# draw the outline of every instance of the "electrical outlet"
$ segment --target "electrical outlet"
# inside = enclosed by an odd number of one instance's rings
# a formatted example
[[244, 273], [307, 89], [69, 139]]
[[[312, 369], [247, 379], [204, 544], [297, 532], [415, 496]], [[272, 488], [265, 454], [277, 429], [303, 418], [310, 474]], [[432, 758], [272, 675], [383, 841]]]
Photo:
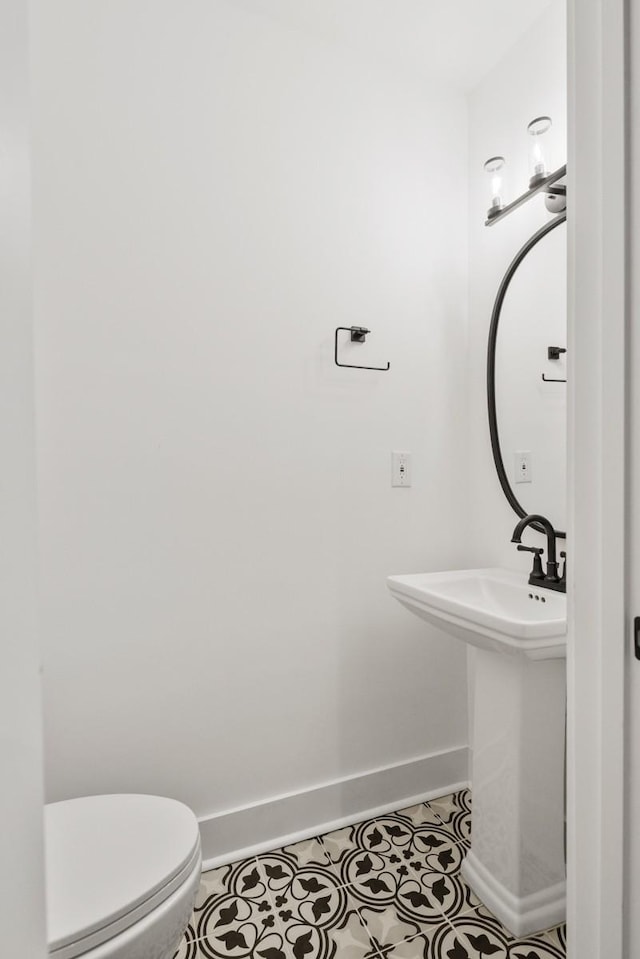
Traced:
[[392, 451], [392, 487], [411, 487], [411, 453], [404, 451]]
[[528, 483], [532, 483], [532, 455], [530, 451], [516, 451], [514, 457], [514, 479], [516, 484]]

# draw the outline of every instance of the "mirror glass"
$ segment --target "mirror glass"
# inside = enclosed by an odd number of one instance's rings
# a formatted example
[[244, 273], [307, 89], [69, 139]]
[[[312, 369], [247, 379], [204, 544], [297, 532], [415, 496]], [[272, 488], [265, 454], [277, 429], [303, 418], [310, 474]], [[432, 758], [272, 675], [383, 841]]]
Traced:
[[512, 491], [525, 513], [541, 513], [549, 519], [557, 530], [566, 530], [566, 455], [567, 382], [551, 382], [547, 380], [567, 380], [567, 352], [560, 352], [557, 359], [549, 359], [549, 347], [566, 348], [567, 288], [567, 238], [566, 223], [562, 222], [541, 238], [518, 265], [505, 294], [499, 319], [495, 349], [495, 389], [497, 432], [506, 476]]

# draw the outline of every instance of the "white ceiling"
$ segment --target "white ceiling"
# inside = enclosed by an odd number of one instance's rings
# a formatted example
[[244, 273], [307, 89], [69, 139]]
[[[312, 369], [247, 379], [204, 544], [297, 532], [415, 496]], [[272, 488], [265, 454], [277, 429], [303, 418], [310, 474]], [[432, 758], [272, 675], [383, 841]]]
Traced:
[[[238, 0], [247, 8], [273, 17], [292, 26], [309, 30], [342, 43], [359, 52], [426, 79], [436, 79], [465, 90], [473, 88], [519, 37], [549, 6], [551, 0]], [[554, 22], [550, 12], [550, 25]]]

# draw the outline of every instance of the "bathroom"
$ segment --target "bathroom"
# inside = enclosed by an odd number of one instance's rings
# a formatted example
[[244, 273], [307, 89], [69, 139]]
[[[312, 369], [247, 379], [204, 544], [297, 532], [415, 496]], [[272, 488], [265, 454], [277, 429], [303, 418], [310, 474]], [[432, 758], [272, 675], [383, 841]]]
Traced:
[[[611, 1], [605, 34], [596, 0], [433, 4], [353, 0], [32, 1], [9, 0], [0, 35], [4, 116], [12, 117], [31, 159], [4, 135], [2, 204], [19, 240], [2, 248], [3, 313], [22, 303], [19, 323], [5, 332], [3, 443], [16, 466], [5, 475], [3, 602], [7, 648], [1, 725], [15, 729], [2, 751], [6, 778], [4, 862], [20, 861], [2, 892], [6, 955], [46, 956], [41, 806], [88, 795], [140, 794], [178, 799], [197, 815], [205, 878], [278, 850], [326, 836], [425, 802], [444, 829], [448, 814], [437, 800], [473, 788], [475, 656], [464, 643], [404, 610], [386, 588], [389, 575], [501, 567], [528, 577], [533, 559], [510, 542], [517, 519], [496, 477], [486, 406], [487, 339], [497, 287], [518, 249], [550, 216], [542, 193], [487, 229], [492, 184], [482, 167], [491, 156], [504, 155], [504, 203], [526, 192], [530, 178], [528, 122], [549, 115], [544, 154], [550, 172], [568, 164], [568, 310], [567, 355], [539, 367], [548, 376], [560, 368], [569, 382], [535, 395], [568, 398], [568, 535], [567, 932], [560, 922], [525, 948], [490, 924], [455, 937], [458, 915], [443, 919], [440, 939], [401, 925], [391, 939], [367, 922], [326, 946], [353, 957], [454, 955], [630, 956], [640, 937], [629, 903], [640, 873], [626, 824], [638, 789], [618, 727], [634, 728], [631, 640], [624, 623], [624, 576], [618, 541], [626, 521], [620, 430], [593, 427], [625, 411], [623, 321], [616, 325], [615, 296], [624, 297], [622, 242], [623, 158], [624, 97]], [[220, 947], [192, 920], [178, 956], [201, 959]], [[609, 656], [593, 626], [604, 613], [627, 639]], [[393, 486], [392, 453], [408, 454], [409, 486]], [[589, 240], [610, 252], [604, 279]], [[544, 536], [527, 529], [522, 544], [547, 548]], [[606, 338], [597, 304], [607, 290]], [[354, 325], [369, 330], [361, 343], [347, 333]], [[469, 899], [461, 914], [481, 913]]]

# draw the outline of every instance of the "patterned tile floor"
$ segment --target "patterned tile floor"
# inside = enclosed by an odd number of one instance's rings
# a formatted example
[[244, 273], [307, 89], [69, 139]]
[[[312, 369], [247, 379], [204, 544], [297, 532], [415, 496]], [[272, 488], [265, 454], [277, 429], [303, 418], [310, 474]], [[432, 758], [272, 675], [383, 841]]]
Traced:
[[470, 841], [471, 799], [468, 789], [444, 797], [262, 855], [256, 858], [204, 873], [194, 913], [176, 959], [486, 959], [565, 959], [565, 929], [561, 927], [524, 939], [515, 939], [477, 899], [458, 873]]

